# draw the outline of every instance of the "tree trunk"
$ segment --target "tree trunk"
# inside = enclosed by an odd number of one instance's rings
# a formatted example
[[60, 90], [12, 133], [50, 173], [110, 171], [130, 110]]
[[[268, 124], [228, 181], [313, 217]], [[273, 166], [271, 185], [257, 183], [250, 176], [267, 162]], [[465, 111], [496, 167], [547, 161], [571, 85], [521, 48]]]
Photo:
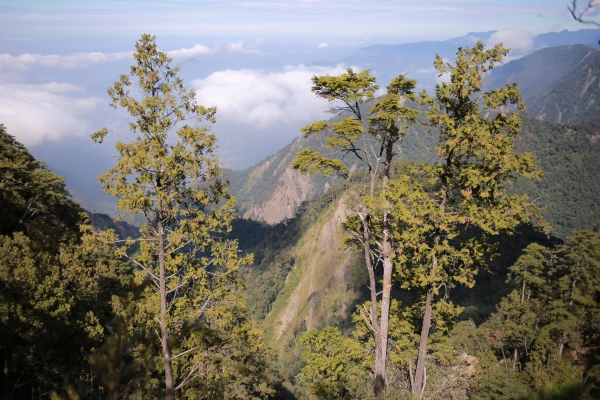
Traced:
[[3, 369], [3, 376], [4, 380], [3, 384], [4, 400], [8, 400], [8, 382], [9, 366], [8, 353], [9, 355], [8, 349], [11, 346], [7, 346], [7, 347], [4, 352]]
[[[390, 215], [389, 212], [390, 206], [389, 202], [385, 199], [385, 194], [387, 187], [390, 174], [390, 168], [393, 155], [392, 150], [393, 143], [389, 142], [386, 148], [386, 157], [384, 165], [382, 192], [384, 196], [383, 213], [382, 246], [383, 272], [383, 282], [382, 295], [381, 316], [379, 332], [379, 336], [375, 364], [375, 386], [374, 388], [376, 397], [383, 397], [385, 390], [387, 351], [389, 324], [389, 314], [391, 302], [392, 276], [393, 268], [392, 257], [392, 245]], [[373, 185], [374, 177], [371, 177], [372, 192], [375, 185]]]
[[389, 313], [391, 301], [392, 273], [392, 264], [391, 260], [388, 256], [384, 261], [383, 292], [382, 296], [381, 317], [379, 333], [379, 357], [376, 357], [375, 374], [376, 378], [375, 385], [375, 394], [379, 397], [383, 397], [385, 386], [387, 352], [387, 348], [389, 324]]
[[570, 301], [569, 306], [571, 307], [573, 306], [574, 298], [574, 293], [576, 285], [576, 279], [574, 279], [572, 285], [572, 287], [570, 297]]
[[375, 343], [375, 357], [374, 380], [374, 392], [376, 397], [383, 396], [385, 389], [385, 364], [382, 370], [379, 362], [382, 356], [382, 346], [380, 334], [377, 301], [377, 282], [375, 276], [373, 261], [371, 257], [370, 236], [370, 231], [368, 225], [368, 220], [369, 216], [365, 215], [361, 220], [363, 231], [363, 242], [365, 262], [368, 271], [370, 295], [371, 299], [370, 316], [371, 329], [373, 330], [373, 335]]
[[518, 350], [515, 346], [513, 353], [513, 361], [512, 359], [513, 367], [513, 371], [517, 371], [518, 357]]
[[566, 339], [567, 333], [565, 332], [564, 331], [560, 338], [558, 350], [559, 355], [562, 356], [562, 354], [564, 350], [564, 346], [566, 342]]
[[523, 280], [521, 293], [520, 304], [523, 304], [525, 299], [525, 295], [526, 281], [524, 277]]
[[424, 315], [419, 348], [417, 366], [415, 377], [415, 384], [413, 388], [413, 395], [420, 399], [424, 391], [425, 379], [425, 363], [427, 352], [428, 335], [430, 330], [432, 314], [433, 293], [431, 289], [427, 293], [426, 298], [425, 311]]
[[168, 306], [167, 301], [166, 275], [165, 260], [164, 237], [164, 229], [162, 223], [161, 216], [157, 214], [158, 228], [159, 262], [159, 281], [160, 299], [161, 313], [160, 317], [161, 341], [165, 374], [165, 378], [166, 398], [169, 400], [174, 400], [175, 398], [173, 376], [171, 356], [171, 350], [169, 346], [169, 335], [167, 323]]

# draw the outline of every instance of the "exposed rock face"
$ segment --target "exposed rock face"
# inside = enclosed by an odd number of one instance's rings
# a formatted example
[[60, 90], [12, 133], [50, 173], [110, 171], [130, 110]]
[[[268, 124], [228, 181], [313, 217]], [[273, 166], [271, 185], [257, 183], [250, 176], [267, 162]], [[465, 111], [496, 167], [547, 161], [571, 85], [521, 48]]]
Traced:
[[316, 190], [311, 176], [301, 174], [297, 171], [287, 167], [278, 180], [278, 184], [275, 190], [267, 201], [260, 205], [255, 205], [243, 216], [272, 224], [276, 224], [284, 219], [293, 217], [296, 207], [306, 200], [310, 199]]
[[115, 222], [113, 218], [106, 214], [96, 213], [92, 213], [88, 212], [88, 215], [93, 228], [100, 230], [114, 229], [118, 235], [120, 239], [125, 239], [129, 237], [136, 238], [140, 237], [139, 228], [126, 222], [119, 221]]

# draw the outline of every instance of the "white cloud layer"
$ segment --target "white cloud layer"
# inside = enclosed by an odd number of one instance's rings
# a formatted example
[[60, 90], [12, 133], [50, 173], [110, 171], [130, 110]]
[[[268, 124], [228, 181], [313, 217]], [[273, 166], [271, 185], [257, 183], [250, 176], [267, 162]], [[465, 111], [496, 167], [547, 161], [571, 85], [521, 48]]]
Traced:
[[324, 49], [329, 47], [329, 45], [327, 43], [323, 42], [319, 44], [318, 47], [320, 49]]
[[316, 119], [328, 118], [328, 114], [324, 112], [328, 108], [326, 100], [316, 97], [311, 91], [312, 84], [311, 79], [314, 75], [334, 75], [343, 73], [344, 69], [341, 65], [334, 68], [326, 67], [306, 67], [301, 65], [292, 67], [285, 67], [283, 71], [271, 73], [255, 70], [229, 70], [213, 73], [205, 79], [192, 81], [192, 84], [197, 94], [198, 103], [207, 106], [217, 106], [217, 119], [224, 119], [248, 124], [258, 128], [266, 128], [279, 123], [295, 121], [304, 121], [309, 122]]
[[509, 48], [516, 52], [526, 52], [531, 49], [534, 43], [532, 33], [521, 31], [513, 29], [504, 29], [506, 30], [501, 30], [492, 34], [486, 44], [486, 46], [491, 47], [501, 42], [505, 48]]
[[98, 105], [105, 102], [93, 97], [71, 97], [70, 95], [81, 93], [85, 89], [73, 85], [62, 83], [49, 83], [40, 85], [26, 84], [0, 84], [0, 123], [4, 124], [9, 132], [27, 146], [35, 146], [46, 140], [56, 140], [72, 136], [79, 136], [91, 133], [90, 121], [94, 116]]
[[18, 56], [14, 56], [9, 54], [0, 54], [0, 69], [6, 68], [22, 70], [35, 65], [46, 67], [75, 68], [88, 66], [92, 64], [102, 63], [122, 60], [127, 57], [131, 57], [131, 53], [117, 53], [107, 54], [99, 52], [93, 52], [89, 53], [76, 53], [68, 55], [51, 55], [29, 54], [23, 54]]
[[259, 38], [256, 44], [252, 44], [248, 46], [244, 45], [243, 41], [228, 43], [227, 46], [227, 50], [231, 52], [241, 53], [248, 54], [265, 54], [261, 51], [256, 49], [256, 45], [262, 43]]
[[[67, 55], [52, 55], [30, 54], [28, 53], [16, 56], [8, 54], [0, 54], [0, 69], [24, 70], [31, 66], [54, 67], [69, 69], [89, 66], [93, 64], [121, 61], [133, 57], [131, 52], [115, 53], [89, 52], [91, 53], [75, 53]], [[218, 51], [218, 49], [197, 44], [190, 48], [185, 48], [167, 51], [166, 52], [171, 58], [188, 58], [211, 53]]]
[[188, 58], [197, 56], [201, 55], [210, 54], [218, 51], [216, 48], [212, 49], [206, 46], [201, 45], [197, 44], [191, 48], [184, 48], [176, 50], [167, 51], [168, 57], [177, 58]]

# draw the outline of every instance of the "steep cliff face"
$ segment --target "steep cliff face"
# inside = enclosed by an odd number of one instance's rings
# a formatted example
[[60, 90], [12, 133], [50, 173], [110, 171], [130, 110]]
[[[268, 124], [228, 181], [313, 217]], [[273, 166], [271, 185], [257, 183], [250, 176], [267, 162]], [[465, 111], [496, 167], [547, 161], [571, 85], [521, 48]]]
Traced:
[[327, 209], [320, 213], [294, 246], [292, 250], [295, 260], [294, 268], [289, 272], [284, 286], [277, 297], [263, 324], [266, 342], [281, 356], [283, 373], [294, 373], [292, 365], [297, 361], [299, 354], [298, 339], [305, 331], [330, 325], [345, 326], [361, 296], [361, 292], [366, 286], [364, 268], [360, 254], [344, 245], [341, 223], [347, 218], [348, 210], [345, 196], [341, 196], [339, 200], [333, 200]]
[[314, 138], [298, 138], [287, 146], [258, 164], [243, 171], [230, 172], [227, 177], [231, 183], [231, 192], [237, 199], [239, 212], [241, 216], [270, 224], [275, 224], [285, 219], [292, 218], [296, 209], [303, 201], [310, 200], [316, 195], [324, 192], [337, 179], [318, 176], [303, 175], [291, 168], [291, 163], [301, 149], [316, 145], [318, 141]]
[[242, 217], [249, 218], [265, 222], [269, 224], [275, 224], [285, 219], [292, 218], [295, 210], [302, 202], [311, 198], [315, 193], [315, 188], [314, 179], [307, 175], [303, 175], [289, 167], [284, 170], [283, 174], [279, 176], [277, 182], [278, 184], [270, 198], [261, 204], [254, 204]]

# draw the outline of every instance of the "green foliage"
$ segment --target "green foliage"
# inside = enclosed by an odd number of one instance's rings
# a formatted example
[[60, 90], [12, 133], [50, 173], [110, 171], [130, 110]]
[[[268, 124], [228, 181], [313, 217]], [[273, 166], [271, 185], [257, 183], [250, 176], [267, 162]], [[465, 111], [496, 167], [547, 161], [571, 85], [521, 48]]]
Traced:
[[[313, 77], [313, 86], [312, 91], [319, 97], [325, 98], [331, 103], [342, 105], [332, 107], [331, 111], [336, 114], [341, 112], [350, 113], [351, 116], [343, 117], [339, 121], [331, 123], [323, 121], [316, 122], [303, 128], [302, 132], [306, 136], [328, 131], [332, 134], [326, 137], [326, 150], [338, 150], [344, 153], [354, 153], [360, 159], [367, 156], [368, 148], [357, 148], [356, 141], [360, 138], [364, 139], [364, 130], [361, 115], [361, 107], [366, 102], [374, 98], [374, 93], [380, 87], [375, 82], [375, 77], [370, 75], [370, 71], [366, 70], [356, 73], [350, 68], [346, 68], [346, 73], [339, 76], [329, 76]], [[292, 167], [304, 173], [320, 173], [327, 176], [335, 173], [347, 178], [348, 168], [333, 151], [324, 155], [314, 149], [309, 148], [301, 151], [292, 163]]]
[[[379, 87], [368, 69], [357, 73], [348, 67], [346, 73], [336, 76], [313, 76], [313, 91], [317, 96], [325, 98], [334, 105], [330, 111], [341, 116], [337, 122], [318, 121], [301, 129], [305, 137], [327, 131], [325, 148], [330, 151], [324, 154], [311, 148], [301, 150], [292, 163], [292, 167], [304, 173], [330, 175], [335, 173], [347, 178], [348, 166], [342, 161], [345, 155], [353, 153], [361, 163], [365, 163], [369, 171], [377, 171], [385, 146], [398, 142], [413, 124], [417, 122], [418, 111], [403, 104], [407, 100], [417, 100], [413, 93], [417, 81], [408, 79], [403, 75], [394, 78], [387, 89], [389, 93], [373, 102], [375, 92]], [[363, 117], [364, 107], [371, 104], [367, 119]], [[364, 135], [368, 131], [371, 137]], [[369, 126], [365, 129], [364, 123]], [[387, 160], [388, 165], [392, 160]]]
[[[80, 208], [71, 198], [65, 188], [64, 179], [49, 170], [44, 163], [38, 161], [28, 152], [26, 148], [11, 135], [7, 133], [5, 127], [0, 124], [0, 200], [2, 204], [2, 212], [0, 216], [0, 235], [8, 235], [16, 231], [24, 232], [40, 246], [55, 246], [62, 240], [79, 234], [78, 225], [83, 221]], [[51, 227], [54, 231], [53, 235], [48, 235], [46, 231]]]
[[[417, 319], [416, 315], [417, 311], [411, 306], [403, 303], [393, 298], [390, 308], [389, 335], [389, 362], [403, 371], [407, 371], [409, 363], [413, 361], [417, 354], [417, 348], [419, 337], [417, 329]], [[356, 311], [353, 315], [353, 320], [355, 324], [355, 329], [352, 334], [360, 344], [367, 350], [368, 358], [364, 362], [366, 366], [371, 363], [375, 352], [375, 345], [368, 315], [372, 306], [368, 301], [363, 304], [358, 305]], [[378, 307], [379, 314], [381, 312], [381, 305], [379, 302]]]
[[0, 208], [2, 212], [0, 243], [0, 335], [3, 339], [0, 345], [0, 356], [6, 369], [2, 381], [6, 397], [15, 398], [42, 394], [62, 387], [64, 378], [76, 386], [83, 384], [92, 391], [98, 388], [85, 356], [101, 345], [105, 338], [104, 326], [114, 315], [113, 296], [124, 293], [132, 276], [130, 268], [113, 255], [109, 247], [95, 243], [87, 225], [87, 216], [72, 199], [64, 187], [64, 179], [57, 176], [30, 155], [26, 148], [11, 136], [0, 126]]
[[[241, 256], [236, 241], [227, 238], [235, 212], [235, 201], [227, 192], [227, 184], [219, 178], [224, 174], [214, 154], [216, 139], [207, 126], [186, 125], [188, 120], [214, 122], [215, 108], [206, 108], [195, 103], [195, 93], [187, 90], [170, 65], [171, 59], [157, 48], [155, 38], [145, 33], [136, 44], [135, 61], [129, 75], [124, 75], [108, 89], [112, 107], [123, 107], [133, 119], [129, 127], [136, 136], [127, 142], [117, 142], [118, 164], [100, 177], [104, 190], [118, 199], [118, 208], [127, 214], [143, 214], [148, 221], [140, 227], [140, 237], [120, 240], [114, 231], [99, 233], [101, 242], [113, 245], [115, 254], [128, 259], [135, 268], [137, 283], [149, 278], [152, 282], [143, 298], [145, 319], [139, 323], [145, 331], [155, 333], [161, 348], [162, 362], [157, 362], [155, 368], [164, 370], [164, 385], [167, 398], [174, 398], [175, 394], [197, 398], [249, 398], [269, 392], [265, 384], [266, 359], [267, 353], [257, 332], [245, 315], [244, 305], [237, 291], [241, 284], [238, 274], [239, 266], [252, 261], [252, 255]], [[100, 143], [109, 131], [104, 129], [91, 136]], [[126, 251], [136, 243], [140, 250], [133, 253]]]
[[[522, 398], [540, 399], [547, 398], [586, 398], [594, 388], [587, 382], [583, 371], [588, 368], [592, 377], [595, 360], [586, 356], [597, 340], [597, 329], [594, 316], [598, 313], [598, 251], [600, 247], [600, 237], [592, 231], [577, 231], [562, 244], [548, 248], [534, 244], [530, 245], [510, 270], [519, 287], [503, 299], [497, 307], [497, 313], [477, 329], [483, 337], [492, 338], [489, 350], [495, 353], [494, 361], [484, 365], [473, 393], [481, 398], [495, 392], [498, 398], [509, 398], [510, 393], [501, 387], [514, 388], [514, 393], [522, 393]], [[510, 377], [504, 387], [495, 377], [503, 375]], [[528, 389], [528, 394], [520, 389], [525, 383]]]
[[301, 373], [301, 380], [303, 384], [310, 388], [313, 395], [319, 399], [349, 399], [354, 385], [350, 377], [365, 373], [360, 364], [364, 357], [364, 350], [357, 342], [350, 338], [345, 338], [337, 328], [327, 327], [322, 330], [310, 330], [301, 338], [301, 342], [304, 346], [302, 357], [306, 363]]
[[532, 392], [526, 376], [514, 371], [510, 368], [501, 367], [497, 367], [492, 369], [490, 373], [485, 376], [472, 393], [470, 398], [474, 400], [485, 400], [489, 399], [498, 400], [524, 400], [530, 398]]
[[[107, 327], [109, 334], [103, 345], [89, 356], [90, 364], [103, 384], [102, 388], [109, 399], [136, 398], [143, 397], [144, 391], [148, 391], [148, 379], [151, 353], [154, 347], [150, 341], [146, 340], [146, 335], [143, 329], [131, 332], [135, 325], [134, 316], [138, 310], [135, 303], [143, 292], [149, 281], [139, 285], [132, 284], [129, 293], [121, 297], [116, 301], [119, 315]], [[156, 395], [156, 387], [152, 387]]]

